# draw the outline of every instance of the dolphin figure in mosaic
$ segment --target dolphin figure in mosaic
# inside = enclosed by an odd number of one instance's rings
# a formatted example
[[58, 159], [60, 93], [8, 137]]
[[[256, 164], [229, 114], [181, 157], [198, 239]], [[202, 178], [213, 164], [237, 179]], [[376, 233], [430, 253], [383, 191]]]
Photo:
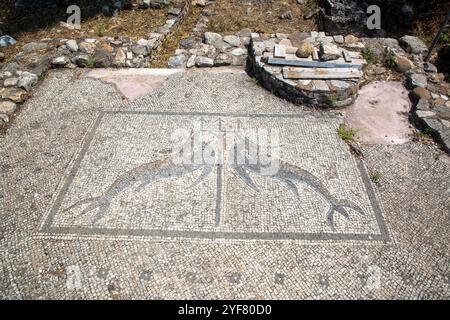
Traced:
[[84, 205], [87, 205], [78, 216], [84, 215], [96, 209], [98, 210], [93, 219], [94, 224], [104, 216], [108, 211], [114, 198], [126, 190], [135, 186], [135, 191], [138, 192], [150, 185], [158, 181], [173, 178], [180, 177], [197, 171], [201, 171], [201, 173], [191, 186], [191, 189], [199, 184], [212, 172], [215, 165], [197, 164], [193, 161], [186, 161], [186, 164], [176, 159], [182, 159], [184, 150], [187, 144], [192, 144], [195, 134], [191, 134], [186, 140], [182, 147], [169, 150], [169, 156], [161, 160], [143, 164], [126, 172], [121, 175], [99, 196], [87, 198], [77, 202], [64, 210], [66, 212]]
[[[327, 212], [327, 218], [328, 224], [332, 231], [335, 232], [334, 214], [338, 213], [348, 219], [349, 217], [348, 209], [352, 209], [362, 215], [366, 215], [361, 207], [351, 201], [338, 199], [329, 192], [329, 191], [317, 177], [308, 171], [279, 159], [279, 168], [275, 173], [268, 175], [262, 173], [265, 166], [260, 163], [260, 157], [255, 158], [254, 154], [246, 153], [246, 160], [245, 164], [236, 164], [236, 161], [231, 161], [231, 167], [236, 175], [249, 187], [258, 193], [260, 191], [250, 176], [249, 172], [261, 176], [265, 176], [277, 181], [293, 193], [299, 202], [300, 196], [298, 188], [298, 184], [305, 184], [321, 196], [329, 204], [329, 208]], [[261, 148], [254, 142], [247, 137], [238, 134], [238, 139], [244, 144], [253, 148]], [[237, 152], [235, 149], [233, 156], [236, 156]]]

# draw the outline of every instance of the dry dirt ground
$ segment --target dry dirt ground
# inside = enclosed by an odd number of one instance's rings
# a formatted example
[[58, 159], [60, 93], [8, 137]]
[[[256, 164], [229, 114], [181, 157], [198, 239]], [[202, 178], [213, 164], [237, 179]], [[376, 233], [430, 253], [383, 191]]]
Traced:
[[[304, 20], [302, 17], [316, 7], [315, 0], [307, 0], [304, 5], [298, 4], [296, 0], [275, 1], [269, 0], [217, 0], [209, 9], [211, 15], [210, 19], [210, 23], [208, 27], [209, 31], [221, 33], [234, 33], [244, 28], [249, 28], [256, 32], [265, 33], [290, 33], [296, 31], [312, 31], [317, 29], [314, 19]], [[279, 17], [288, 11], [291, 11], [292, 19], [282, 19]]]
[[202, 10], [200, 7], [192, 7], [182, 23], [176, 30], [176, 31], [164, 40], [160, 48], [156, 54], [152, 56], [151, 67], [154, 68], [166, 68], [169, 59], [175, 52], [181, 39], [189, 37], [191, 31], [194, 27], [198, 20], [199, 15]]

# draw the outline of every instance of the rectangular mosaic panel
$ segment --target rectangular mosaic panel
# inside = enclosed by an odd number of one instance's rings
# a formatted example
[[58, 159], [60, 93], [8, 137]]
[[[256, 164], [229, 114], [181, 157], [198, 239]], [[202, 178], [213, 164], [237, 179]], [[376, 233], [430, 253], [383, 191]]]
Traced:
[[[112, 111], [101, 113], [77, 153], [39, 230], [47, 234], [96, 235], [126, 235], [147, 237], [282, 240], [286, 239], [317, 240], [365, 240], [388, 241], [389, 237], [380, 206], [363, 163], [354, 159], [347, 147], [337, 136], [338, 120], [333, 118], [323, 120], [297, 115], [252, 115], [204, 113], [175, 113], [136, 111]], [[260, 173], [255, 166], [248, 163], [237, 164], [229, 160], [227, 148], [213, 154], [214, 161], [222, 154], [224, 161], [192, 166], [173, 163], [173, 133], [180, 128], [193, 133], [197, 122], [203, 130], [220, 140], [231, 133], [264, 130], [277, 133], [279, 156], [277, 171], [269, 175]]]

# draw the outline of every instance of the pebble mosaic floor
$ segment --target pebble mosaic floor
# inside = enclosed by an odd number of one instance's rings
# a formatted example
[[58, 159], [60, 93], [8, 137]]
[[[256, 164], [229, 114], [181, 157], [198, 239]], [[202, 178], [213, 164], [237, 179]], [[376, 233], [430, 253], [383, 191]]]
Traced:
[[[162, 87], [130, 103], [125, 102], [113, 86], [94, 79], [79, 78], [71, 71], [52, 72], [0, 140], [0, 250], [1, 254], [0, 297], [4, 299], [46, 299], [213, 298], [248, 299], [393, 298], [420, 299], [449, 297], [449, 220], [450, 161], [434, 149], [418, 143], [390, 146], [375, 146], [364, 150], [364, 160], [356, 159], [336, 133], [342, 120], [338, 115], [320, 111], [306, 111], [274, 96], [260, 88], [243, 73], [179, 73], [171, 76]], [[248, 163], [236, 165], [224, 155], [224, 161], [206, 165], [176, 167], [169, 159], [172, 146], [171, 134], [179, 128], [189, 130], [203, 121], [216, 138], [237, 130], [268, 129], [278, 133], [279, 169], [274, 175], [261, 175]], [[374, 171], [382, 178], [376, 186], [370, 178]], [[219, 154], [229, 154], [224, 147]]]

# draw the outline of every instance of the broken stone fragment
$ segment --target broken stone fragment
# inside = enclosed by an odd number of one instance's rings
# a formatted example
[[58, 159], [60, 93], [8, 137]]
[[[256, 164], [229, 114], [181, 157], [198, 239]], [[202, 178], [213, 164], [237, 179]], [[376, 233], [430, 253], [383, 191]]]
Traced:
[[241, 56], [245, 54], [246, 53], [244, 49], [240, 48], [237, 48], [233, 50], [232, 49], [231, 54], [234, 56]]
[[197, 57], [196, 56], [195, 63], [196, 67], [210, 67], [214, 66], [214, 60], [210, 58], [201, 56]]
[[218, 67], [223, 66], [227, 66], [231, 65], [233, 61], [232, 56], [231, 58], [228, 54], [222, 53], [216, 57], [214, 61], [214, 65]]
[[307, 58], [312, 54], [313, 48], [312, 44], [308, 42], [302, 42], [297, 51], [296, 52], [297, 57], [302, 58]]
[[53, 59], [52, 58], [51, 64], [55, 66], [64, 66], [70, 61], [64, 56], [59, 56], [61, 57], [57, 57]]
[[95, 50], [95, 45], [92, 43], [86, 42], [82, 42], [79, 44], [79, 48], [81, 52], [89, 54], [93, 54]]
[[337, 35], [333, 36], [334, 41], [338, 44], [343, 44], [344, 42], [344, 37], [341, 35]]
[[16, 104], [10, 101], [0, 101], [0, 113], [7, 114], [5, 115], [10, 115], [14, 113], [17, 107]]
[[148, 42], [148, 40], [142, 38], [138, 40], [137, 43], [139, 45], [143, 46], [147, 46]]
[[321, 11], [318, 9], [313, 9], [315, 10], [311, 10], [304, 14], [303, 18], [304, 20], [308, 20], [312, 18]]
[[430, 104], [427, 99], [420, 99], [417, 104], [416, 107], [417, 110], [430, 110]]
[[12, 78], [8, 78], [4, 80], [3, 85], [5, 87], [12, 87], [16, 86], [19, 80], [19, 78], [17, 77], [10, 77]]
[[349, 35], [345, 36], [344, 40], [345, 44], [354, 44], [358, 42], [359, 42], [359, 38], [356, 37], [352, 35]]
[[341, 56], [341, 52], [337, 46], [335, 45], [325, 44], [321, 44], [320, 47], [320, 56], [321, 60], [326, 61], [335, 60], [340, 58]]
[[180, 48], [189, 49], [193, 48], [197, 48], [199, 47], [201, 43], [201, 39], [194, 37], [188, 37], [190, 38], [185, 38], [181, 40], [180, 39], [179, 46]]
[[139, 0], [138, 3], [139, 8], [146, 9], [148, 9], [150, 6], [150, 0]]
[[71, 39], [73, 40], [68, 40], [66, 43], [67, 48], [72, 52], [77, 52], [79, 48], [77, 43], [76, 40], [75, 40]]
[[199, 48], [189, 50], [189, 53], [192, 54], [199, 56], [206, 56], [212, 58], [216, 55], [217, 50], [216, 49], [213, 45], [204, 44], [202, 43]]
[[424, 72], [425, 71], [431, 73], [437, 73], [438, 71], [437, 67], [431, 63], [429, 62], [425, 62], [423, 65]]
[[223, 40], [221, 35], [217, 33], [211, 32], [205, 32], [204, 37], [204, 43], [212, 45], [215, 43]]
[[408, 53], [419, 54], [425, 54], [428, 52], [428, 48], [422, 40], [421, 40], [417, 37], [407, 35], [399, 39], [399, 42], [403, 49], [405, 49]]
[[412, 94], [414, 99], [416, 100], [420, 100], [429, 101], [431, 98], [429, 91], [424, 88], [421, 87], [417, 87], [413, 89]]
[[228, 35], [223, 38], [223, 42], [224, 41], [230, 45], [234, 47], [236, 47], [240, 46], [241, 42], [239, 37], [232, 35]]
[[259, 40], [260, 38], [260, 34], [256, 32], [252, 32], [250, 38], [253, 40]]
[[147, 55], [148, 51], [146, 45], [142, 45], [136, 44], [134, 45], [133, 45], [131, 49], [134, 54], [139, 56], [140, 55], [144, 56]]
[[59, 22], [59, 27], [61, 27], [67, 29], [72, 30], [76, 29], [76, 26], [74, 24], [70, 24], [66, 22], [62, 21]]
[[0, 62], [4, 61], [5, 57], [5, 56], [1, 51], [0, 53]]
[[419, 87], [426, 88], [428, 83], [427, 81], [427, 77], [425, 75], [417, 73], [411, 73], [407, 75], [407, 83], [410, 88], [414, 88]]
[[156, 32], [164, 35], [168, 35], [166, 34], [170, 33], [170, 29], [169, 27], [165, 25], [165, 26], [159, 27], [154, 31]]
[[45, 43], [41, 42], [31, 42], [26, 44], [22, 47], [22, 51], [27, 54], [30, 53], [35, 52], [46, 49], [49, 46]]
[[330, 90], [326, 82], [327, 81], [321, 80], [313, 80], [311, 84], [311, 89], [314, 91], [328, 91]]
[[16, 40], [10, 36], [8, 35], [2, 35], [4, 36], [0, 36], [0, 47], [5, 47], [10, 46], [16, 44]]
[[167, 21], [166, 19], [165, 26], [168, 28], [172, 28], [176, 22], [176, 20], [174, 19], [168, 19]]
[[27, 92], [21, 89], [13, 88], [4, 88], [0, 89], [0, 96], [2, 99], [9, 100], [15, 103], [22, 103], [25, 101], [28, 96]]
[[395, 64], [395, 68], [398, 72], [403, 73], [404, 73], [412, 69], [413, 65], [413, 64], [408, 58], [401, 56], [395, 56], [394, 59]]
[[146, 45], [149, 52], [150, 52], [154, 49], [159, 45], [159, 39], [157, 38], [152, 38], [147, 41], [147, 45]]
[[214, 43], [214, 47], [220, 52], [225, 52], [227, 49], [231, 48], [231, 45], [226, 42], [222, 40], [220, 40]]
[[126, 61], [126, 55], [123, 49], [119, 48], [116, 53], [113, 62], [113, 64], [119, 67], [123, 67], [125, 65]]
[[35, 74], [28, 72], [23, 72], [20, 76], [18, 83], [18, 87], [27, 90], [25, 91], [30, 91], [32, 87], [38, 80], [37, 74], [36, 76]]
[[186, 64], [187, 69], [188, 68], [191, 68], [195, 66], [195, 63], [196, 55], [191, 55], [188, 60]]
[[427, 118], [436, 116], [436, 113], [435, 113], [431, 111], [427, 111], [420, 110], [416, 111], [417, 116], [421, 118]]
[[176, 49], [175, 51], [175, 55], [184, 55], [188, 53], [187, 50], [183, 49]]
[[12, 74], [10, 75], [11, 77], [13, 73], [15, 73], [21, 69], [21, 68], [19, 64], [15, 62], [10, 62], [12, 63], [8, 63], [2, 67], [4, 68], [0, 69], [5, 73], [5, 72], [9, 72]]
[[169, 59], [168, 64], [169, 68], [177, 68], [182, 66], [186, 60], [186, 56], [182, 55], [176, 55], [178, 56], [174, 56]]
[[93, 58], [95, 62], [95, 66], [97, 67], [101, 67], [106, 68], [111, 66], [113, 60], [113, 56], [112, 55], [113, 49], [110, 45], [106, 44], [104, 44], [96, 51]]

